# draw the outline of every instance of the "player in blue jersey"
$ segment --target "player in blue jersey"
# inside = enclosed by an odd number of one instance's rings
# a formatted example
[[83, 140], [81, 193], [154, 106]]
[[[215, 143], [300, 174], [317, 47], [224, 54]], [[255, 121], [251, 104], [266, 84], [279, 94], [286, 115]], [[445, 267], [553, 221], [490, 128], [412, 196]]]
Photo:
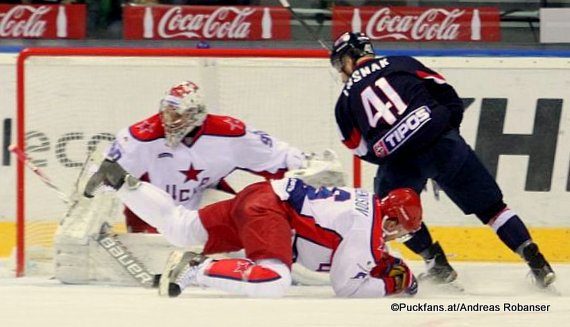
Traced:
[[[344, 33], [335, 41], [331, 56], [331, 64], [340, 73], [345, 85], [336, 105], [335, 114], [343, 143], [359, 157], [378, 166], [374, 183], [376, 192], [381, 198], [396, 188], [406, 187], [421, 192], [429, 178], [435, 180], [458, 207], [466, 214], [475, 214], [483, 223], [492, 227], [504, 244], [517, 253], [527, 262], [539, 286], [546, 287], [554, 281], [555, 274], [531, 237], [523, 221], [504, 203], [501, 189], [470, 147], [460, 135], [459, 129], [463, 116], [463, 102], [451, 85], [447, 84], [444, 78], [415, 59], [408, 56], [375, 57], [370, 39], [364, 33]], [[424, 258], [427, 265], [427, 277], [439, 283], [448, 283], [456, 279], [457, 274], [448, 262], [440, 245], [433, 241], [426, 226], [422, 225], [421, 229], [406, 243], [407, 247]]]

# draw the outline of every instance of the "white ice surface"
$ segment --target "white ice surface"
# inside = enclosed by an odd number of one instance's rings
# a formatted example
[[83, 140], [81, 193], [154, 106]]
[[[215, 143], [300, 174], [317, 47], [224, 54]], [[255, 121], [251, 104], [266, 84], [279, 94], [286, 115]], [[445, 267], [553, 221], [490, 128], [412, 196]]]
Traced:
[[[468, 264], [454, 263], [465, 291], [460, 293], [421, 283], [418, 295], [412, 298], [348, 299], [335, 298], [329, 286], [314, 287], [300, 286], [292, 287], [288, 296], [282, 299], [250, 299], [227, 295], [217, 291], [197, 288], [188, 289], [178, 298], [160, 298], [154, 289], [84, 285], [64, 285], [48, 277], [0, 278], [0, 327], [34, 327], [55, 326], [59, 327], [146, 326], [152, 327], [261, 326], [265, 327], [376, 326], [427, 326], [496, 326], [503, 327], [512, 326], [553, 327], [570, 326], [570, 265], [553, 265], [559, 277], [555, 284], [559, 294], [537, 290], [527, 279], [527, 267], [522, 264]], [[443, 305], [446, 309], [449, 304], [480, 305], [499, 305], [500, 312], [471, 311], [447, 312], [426, 311], [427, 306]], [[504, 311], [504, 303], [549, 306], [546, 312]], [[391, 306], [399, 303], [424, 306], [424, 311], [392, 311]], [[416, 271], [421, 271], [423, 267], [412, 264]]]

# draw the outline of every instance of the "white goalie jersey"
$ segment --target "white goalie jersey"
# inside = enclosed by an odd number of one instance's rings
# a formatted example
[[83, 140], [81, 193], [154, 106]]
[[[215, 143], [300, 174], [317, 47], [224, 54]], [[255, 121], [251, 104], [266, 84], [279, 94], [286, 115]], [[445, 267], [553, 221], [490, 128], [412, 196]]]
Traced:
[[[281, 178], [287, 170], [300, 168], [305, 157], [301, 151], [275, 139], [263, 132], [248, 129], [243, 122], [228, 116], [207, 115], [205, 121], [192, 136], [173, 148], [167, 146], [164, 130], [158, 113], [119, 132], [114, 143], [107, 152], [107, 157], [115, 160], [132, 175], [148, 181], [167, 193], [177, 204], [193, 210], [199, 207], [205, 189], [216, 188], [231, 193], [232, 189], [223, 181], [225, 177], [240, 168], [267, 178]], [[106, 210], [116, 209], [114, 194], [100, 194], [91, 201], [81, 199], [81, 205], [76, 206], [64, 225], [59, 228], [55, 239], [56, 249], [56, 277], [64, 283], [77, 283], [102, 282], [113, 284], [131, 284], [135, 282], [118, 261], [114, 259], [95, 241], [103, 224], [111, 216]], [[142, 233], [128, 233], [117, 237], [154, 272], [161, 272], [165, 257], [174, 248], [160, 236]], [[104, 272], [99, 267], [105, 267]]]
[[295, 262], [313, 271], [330, 272], [331, 283], [337, 294], [343, 296], [366, 297], [383, 296], [384, 284], [382, 280], [370, 277], [369, 272], [381, 259], [386, 250], [383, 238], [381, 213], [373, 195], [365, 190], [341, 187], [337, 188], [314, 188], [297, 179], [285, 179], [271, 182], [275, 192], [280, 199], [288, 202], [294, 212], [291, 223], [294, 230], [293, 253]]
[[159, 113], [119, 132], [114, 143], [109, 150], [107, 156], [116, 161], [133, 176], [149, 181], [171, 195], [176, 203], [190, 209], [198, 209], [205, 188], [214, 188], [229, 191], [223, 179], [235, 170], [242, 169], [267, 178], [281, 178], [288, 169], [298, 169], [302, 164], [303, 156], [301, 151], [275, 139], [266, 133], [248, 129], [243, 122], [235, 118], [208, 114], [203, 124], [198, 131], [173, 148], [166, 146], [164, 130], [161, 123]]

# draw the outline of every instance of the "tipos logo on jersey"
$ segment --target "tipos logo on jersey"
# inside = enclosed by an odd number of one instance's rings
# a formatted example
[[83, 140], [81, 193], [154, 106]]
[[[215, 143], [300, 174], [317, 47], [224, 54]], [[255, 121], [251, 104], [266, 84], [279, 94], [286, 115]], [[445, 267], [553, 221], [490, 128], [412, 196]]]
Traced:
[[378, 157], [383, 158], [395, 151], [409, 139], [426, 123], [431, 119], [431, 110], [425, 105], [414, 110], [397, 124], [377, 142], [373, 146], [373, 150]]

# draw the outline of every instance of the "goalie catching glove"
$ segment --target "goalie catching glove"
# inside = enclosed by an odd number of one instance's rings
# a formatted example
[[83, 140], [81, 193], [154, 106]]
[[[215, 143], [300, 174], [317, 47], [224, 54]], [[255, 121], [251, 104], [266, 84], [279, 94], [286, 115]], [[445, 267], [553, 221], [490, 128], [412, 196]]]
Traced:
[[86, 185], [84, 191], [84, 196], [88, 198], [92, 198], [100, 187], [105, 185], [117, 190], [126, 182], [129, 188], [134, 189], [140, 185], [140, 181], [127, 173], [119, 164], [106, 158], [101, 164], [95, 174], [91, 176]]
[[306, 183], [314, 187], [323, 187], [344, 186], [346, 185], [344, 173], [342, 169], [342, 165], [339, 160], [337, 155], [332, 149], [325, 149], [321, 155], [313, 154], [305, 154], [305, 158], [303, 166], [301, 168], [288, 171], [285, 175], [286, 177], [303, 179], [302, 180]]
[[410, 295], [415, 295], [418, 290], [418, 285], [415, 277], [408, 266], [399, 258], [394, 257], [386, 253], [384, 253], [381, 261], [370, 271], [370, 275], [375, 278], [378, 278], [384, 280], [386, 295], [391, 295], [403, 293]]

